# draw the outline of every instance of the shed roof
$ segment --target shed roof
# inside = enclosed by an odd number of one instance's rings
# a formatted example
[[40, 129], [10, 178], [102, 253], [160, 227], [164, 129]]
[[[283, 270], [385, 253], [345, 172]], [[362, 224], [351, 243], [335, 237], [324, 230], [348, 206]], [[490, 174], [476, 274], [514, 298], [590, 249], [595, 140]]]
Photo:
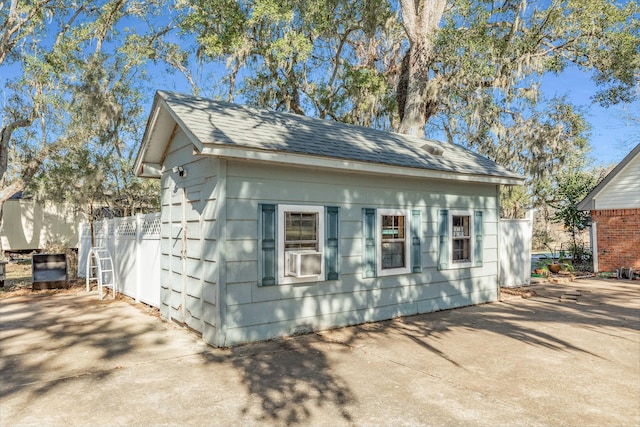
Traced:
[[618, 176], [633, 159], [640, 155], [640, 144], [638, 144], [623, 159], [615, 168], [611, 170], [601, 182], [578, 204], [578, 210], [592, 210], [595, 206], [594, 200], [602, 193], [610, 182]]
[[161, 164], [175, 126], [181, 127], [199, 153], [228, 157], [272, 161], [302, 165], [345, 169], [367, 172], [425, 176], [424, 171], [438, 172], [435, 177], [448, 178], [465, 176], [467, 181], [494, 182], [504, 184], [521, 184], [524, 178], [489, 159], [457, 145], [332, 121], [256, 108], [172, 92], [158, 90], [135, 166], [136, 173], [141, 176], [157, 176]]

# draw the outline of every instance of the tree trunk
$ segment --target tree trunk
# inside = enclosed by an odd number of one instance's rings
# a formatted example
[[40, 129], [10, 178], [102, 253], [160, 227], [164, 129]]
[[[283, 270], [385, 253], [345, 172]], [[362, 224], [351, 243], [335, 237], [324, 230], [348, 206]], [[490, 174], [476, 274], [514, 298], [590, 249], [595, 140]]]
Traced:
[[18, 129], [30, 126], [34, 119], [35, 115], [33, 113], [30, 118], [13, 121], [0, 129], [0, 188], [4, 188], [6, 181], [6, 174], [8, 166], [9, 149], [9, 145], [13, 132]]
[[[575, 225], [572, 230], [573, 243], [572, 254], [572, 263], [576, 264], [575, 263], [576, 261], [577, 247], [577, 236], [578, 230], [577, 232]], [[579, 260], [580, 262], [582, 261], [580, 260]]]
[[[4, 187], [0, 187], [0, 230], [3, 225], [3, 212], [4, 202], [9, 199], [12, 195], [19, 191], [23, 189], [24, 185], [22, 179], [18, 179], [13, 181], [11, 185]], [[0, 239], [0, 259], [4, 259], [4, 248]]]
[[[9, 143], [14, 130], [20, 128], [29, 126], [32, 122], [32, 118], [12, 122], [0, 129], [0, 228], [2, 228], [3, 218], [2, 216], [3, 212], [4, 202], [17, 192], [23, 189], [24, 185], [24, 181], [21, 177], [13, 181], [10, 185], [6, 185], [9, 151]], [[4, 249], [0, 240], [0, 259], [4, 257]]]
[[429, 79], [427, 66], [428, 60], [429, 42], [426, 40], [421, 40], [412, 43], [407, 55], [404, 81], [406, 82], [406, 89], [404, 89], [403, 104], [401, 108], [401, 120], [399, 128], [399, 132], [403, 134], [416, 135], [421, 136], [424, 131], [424, 127], [427, 119], [427, 87]]
[[[19, 120], [11, 123], [0, 130], [0, 227], [2, 227], [2, 215], [4, 202], [17, 192], [23, 190], [25, 186], [25, 182], [33, 177], [49, 154], [52, 148], [57, 145], [55, 142], [44, 147], [40, 150], [37, 156], [21, 166], [20, 175], [8, 185], [6, 184], [8, 164], [9, 148], [9, 144], [13, 131], [19, 128], [28, 127], [34, 119], [29, 117], [29, 119]], [[0, 241], [0, 257], [4, 253]]]
[[423, 136], [425, 123], [431, 115], [435, 113], [437, 106], [437, 91], [430, 87], [429, 74], [429, 67], [433, 59], [433, 37], [438, 28], [446, 6], [446, 0], [401, 0], [402, 22], [410, 44], [409, 50], [403, 64], [403, 71], [398, 90], [398, 98], [401, 122], [399, 128], [399, 133]]
[[[3, 213], [4, 201], [0, 200], [0, 229], [2, 229], [3, 221]], [[4, 260], [5, 258], [4, 253], [4, 249], [1, 237], [0, 239], [0, 261]]]

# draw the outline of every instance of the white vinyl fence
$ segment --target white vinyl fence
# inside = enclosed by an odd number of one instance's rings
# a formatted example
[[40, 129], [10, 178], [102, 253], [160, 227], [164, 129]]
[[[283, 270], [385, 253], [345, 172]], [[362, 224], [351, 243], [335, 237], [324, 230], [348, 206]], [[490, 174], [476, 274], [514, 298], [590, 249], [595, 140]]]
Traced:
[[530, 210], [527, 214], [525, 219], [500, 219], [499, 228], [499, 244], [500, 286], [509, 287], [528, 285], [531, 283], [531, 257], [533, 222], [533, 210]]
[[[119, 292], [155, 307], [159, 307], [160, 303], [160, 213], [143, 215], [139, 214], [133, 217], [107, 219], [94, 222], [94, 241], [93, 246], [105, 248], [109, 251], [114, 265], [116, 285]], [[78, 258], [78, 277], [86, 277], [87, 258], [91, 247], [91, 232], [89, 223], [81, 223], [79, 233]]]

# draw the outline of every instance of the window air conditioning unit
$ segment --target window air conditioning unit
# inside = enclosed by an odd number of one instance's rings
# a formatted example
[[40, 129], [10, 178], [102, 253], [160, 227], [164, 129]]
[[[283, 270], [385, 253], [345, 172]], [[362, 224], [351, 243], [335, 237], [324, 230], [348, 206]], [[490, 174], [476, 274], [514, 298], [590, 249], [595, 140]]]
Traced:
[[300, 278], [317, 276], [321, 274], [322, 258], [322, 253], [313, 251], [289, 251], [287, 253], [286, 272], [287, 276], [299, 277]]

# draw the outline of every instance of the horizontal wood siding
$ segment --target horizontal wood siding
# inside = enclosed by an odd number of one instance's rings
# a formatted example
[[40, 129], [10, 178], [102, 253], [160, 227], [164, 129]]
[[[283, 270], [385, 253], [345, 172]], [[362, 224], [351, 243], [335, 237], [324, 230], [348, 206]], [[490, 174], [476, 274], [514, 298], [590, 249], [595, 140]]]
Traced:
[[595, 201], [595, 210], [616, 209], [629, 209], [640, 208], [640, 156], [636, 156], [634, 160], [633, 158], [599, 193]]
[[[475, 184], [331, 173], [298, 168], [267, 166], [256, 163], [227, 162], [227, 220], [226, 265], [226, 345], [314, 330], [355, 324], [497, 300], [497, 230], [498, 216], [495, 186]], [[271, 286], [258, 286], [258, 207], [260, 203], [321, 205], [339, 207], [339, 280], [324, 282]], [[413, 209], [421, 212], [421, 249], [422, 273], [362, 279], [362, 211], [364, 207]], [[437, 270], [437, 230], [438, 212], [440, 208], [482, 210], [484, 222], [483, 267]]]
[[[174, 137], [170, 145], [163, 165], [161, 201], [162, 205], [161, 228], [161, 303], [160, 310], [162, 317], [176, 321], [209, 336], [215, 336], [218, 306], [217, 225], [215, 215], [217, 179], [216, 160], [210, 157], [193, 155], [193, 146], [183, 132], [179, 130]], [[188, 171], [187, 178], [181, 178], [172, 172], [173, 166], [182, 166]], [[183, 249], [182, 233], [185, 233], [186, 244]]]

